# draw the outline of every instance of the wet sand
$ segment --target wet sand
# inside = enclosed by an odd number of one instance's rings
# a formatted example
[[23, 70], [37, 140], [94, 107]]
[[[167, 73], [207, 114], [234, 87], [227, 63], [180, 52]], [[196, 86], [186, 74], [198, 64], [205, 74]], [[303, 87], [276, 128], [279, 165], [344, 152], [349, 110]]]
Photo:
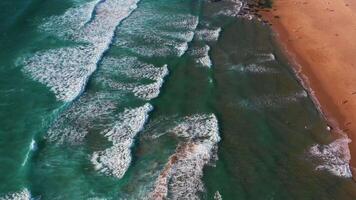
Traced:
[[333, 133], [346, 133], [352, 141], [349, 145], [351, 156], [351, 169], [355, 180], [356, 174], [356, 2], [351, 0], [315, 0], [311, 1], [301, 0], [274, 0], [273, 8], [268, 11], [261, 11], [261, 13], [271, 24], [282, 46], [286, 51], [294, 65], [296, 72], [303, 83], [312, 95], [316, 104], [332, 128]]

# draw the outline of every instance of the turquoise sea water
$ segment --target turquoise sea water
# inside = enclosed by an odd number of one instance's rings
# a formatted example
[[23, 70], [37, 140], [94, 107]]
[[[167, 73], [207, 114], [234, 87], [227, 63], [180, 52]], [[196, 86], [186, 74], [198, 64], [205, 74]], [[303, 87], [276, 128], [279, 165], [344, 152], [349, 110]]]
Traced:
[[305, 91], [298, 82], [288, 63], [276, 45], [270, 29], [258, 21], [236, 17], [243, 3], [236, 0], [213, 2], [201, 0], [46, 0], [3, 0], [0, 4], [0, 199], [220, 199], [356, 199], [356, 187], [350, 176], [347, 161], [347, 139], [334, 140], [326, 130], [326, 125]]

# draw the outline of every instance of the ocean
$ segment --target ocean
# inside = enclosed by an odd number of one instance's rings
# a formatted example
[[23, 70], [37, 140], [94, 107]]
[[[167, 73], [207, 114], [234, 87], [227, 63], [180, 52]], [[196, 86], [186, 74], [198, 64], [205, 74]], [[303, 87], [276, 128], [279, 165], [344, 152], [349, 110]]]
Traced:
[[335, 139], [327, 130], [327, 125], [295, 75], [290, 64], [277, 44], [270, 27], [257, 20], [238, 16], [245, 2], [234, 0], [211, 1], [202, 0], [2, 0], [0, 6], [0, 199], [26, 200], [31, 199], [170, 199], [262, 199], [356, 199], [356, 189], [348, 164], [349, 158], [346, 138]]

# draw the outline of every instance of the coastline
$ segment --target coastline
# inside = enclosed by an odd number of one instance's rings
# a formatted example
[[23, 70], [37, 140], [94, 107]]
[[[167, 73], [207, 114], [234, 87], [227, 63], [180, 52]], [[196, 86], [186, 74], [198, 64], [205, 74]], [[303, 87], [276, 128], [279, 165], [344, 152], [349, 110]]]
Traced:
[[315, 104], [330, 126], [334, 135], [346, 134], [351, 140], [349, 147], [351, 156], [350, 167], [355, 181], [356, 175], [356, 112], [351, 112], [356, 110], [356, 37], [352, 37], [356, 34], [356, 3], [353, 3], [349, 0], [337, 0], [331, 1], [321, 0], [317, 0], [310, 2], [306, 2], [302, 0], [287, 1], [283, 0], [274, 0], [272, 9], [263, 9], [259, 11], [265, 19], [272, 25], [272, 28], [276, 35], [277, 40], [289, 59], [300, 81], [307, 90]]

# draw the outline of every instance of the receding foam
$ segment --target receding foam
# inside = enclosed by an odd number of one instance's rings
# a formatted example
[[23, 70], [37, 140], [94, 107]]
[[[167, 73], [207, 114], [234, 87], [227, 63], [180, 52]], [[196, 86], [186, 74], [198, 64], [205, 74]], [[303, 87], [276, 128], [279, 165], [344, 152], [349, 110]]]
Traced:
[[13, 193], [6, 194], [5, 196], [0, 197], [0, 200], [31, 200], [31, 196], [30, 191], [26, 188], [22, 189], [21, 191]]
[[149, 104], [145, 104], [144, 106], [132, 109], [126, 109], [123, 113], [118, 116], [118, 120], [115, 126], [111, 129], [106, 130], [101, 133], [104, 135], [111, 143], [112, 141], [113, 146], [109, 148], [102, 151], [94, 152], [91, 158], [91, 162], [93, 163], [95, 169], [104, 174], [113, 176], [117, 178], [122, 178], [130, 165], [131, 161], [131, 146], [133, 145], [134, 139], [138, 132], [142, 130], [145, 123], [148, 117], [148, 113], [154, 108]]
[[242, 1], [238, 0], [228, 0], [229, 4], [225, 9], [223, 9], [216, 14], [216, 15], [232, 17], [237, 17], [240, 11], [243, 6], [243, 5]]
[[205, 29], [197, 30], [195, 33], [195, 37], [196, 39], [209, 42], [210, 41], [217, 41], [220, 35], [221, 30], [220, 26], [219, 28], [211, 29]]
[[150, 194], [150, 199], [160, 200], [161, 199], [198, 199], [198, 193], [204, 191], [204, 185], [202, 181], [204, 166], [210, 163], [213, 159], [217, 159], [213, 152], [216, 152], [217, 144], [220, 140], [218, 129], [218, 122], [215, 115], [193, 115], [195, 116], [186, 117], [176, 126], [169, 131], [187, 140], [185, 142], [181, 143], [176, 150], [176, 152], [172, 155], [157, 179], [153, 190]]
[[202, 47], [198, 47], [194, 48], [191, 52], [191, 55], [195, 57], [196, 59], [196, 63], [200, 64], [202, 66], [210, 68], [212, 66], [212, 62], [209, 55], [210, 47], [211, 46], [206, 45]]
[[258, 97], [253, 98], [244, 100], [241, 100], [239, 103], [242, 107], [253, 110], [263, 108], [279, 108], [288, 104], [294, 103], [306, 98], [308, 95], [306, 91], [302, 90], [289, 95], [265, 95]]
[[309, 150], [310, 156], [319, 160], [321, 163], [317, 165], [316, 170], [325, 170], [337, 176], [348, 178], [352, 178], [352, 174], [349, 165], [350, 158], [351, 160], [348, 144], [352, 141], [345, 136], [345, 137], [337, 139], [331, 143], [327, 145], [323, 145], [317, 144], [312, 146]]
[[94, 1], [79, 7], [70, 9], [61, 16], [50, 18], [48, 22], [43, 25], [41, 29], [64, 39], [84, 44], [79, 45], [72, 47], [66, 47], [37, 52], [31, 57], [25, 58], [22, 63], [25, 65], [24, 72], [28, 74], [38, 81], [48, 86], [54, 93], [59, 100], [67, 101], [71, 101], [79, 95], [83, 90], [91, 74], [96, 70], [97, 64], [100, 60], [103, 54], [109, 47], [112, 41], [117, 25], [131, 13], [136, 7], [138, 0], [108, 0], [104, 1]]

